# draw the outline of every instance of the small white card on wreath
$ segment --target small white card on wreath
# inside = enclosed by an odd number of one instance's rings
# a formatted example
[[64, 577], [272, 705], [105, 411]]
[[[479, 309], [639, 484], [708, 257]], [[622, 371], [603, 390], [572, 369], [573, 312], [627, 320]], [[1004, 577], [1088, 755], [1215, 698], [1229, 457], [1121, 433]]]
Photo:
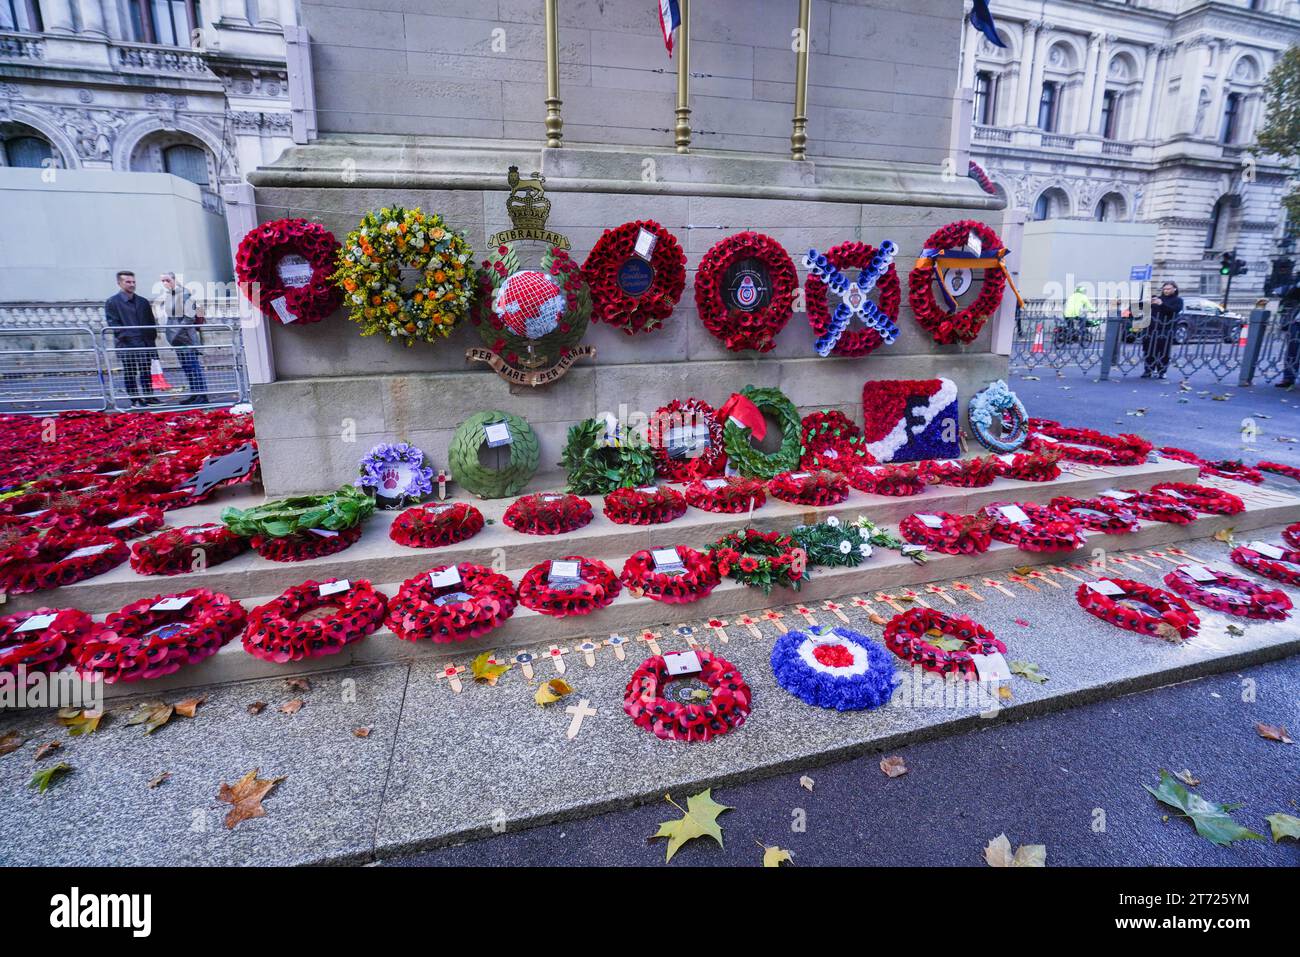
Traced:
[[82, 547], [65, 556], [65, 560], [93, 556], [101, 553], [113, 547], [113, 543], [105, 543], [95, 545]]
[[728, 486], [726, 479], [716, 478], [704, 480], [704, 487], [710, 490], [715, 490]]
[[981, 682], [1009, 680], [1012, 676], [1007, 662], [1001, 652], [995, 652], [989, 655], [971, 654], [970, 657], [976, 668], [978, 678]]
[[931, 514], [917, 514], [916, 517], [920, 522], [928, 528], [937, 529], [942, 527], [942, 520], [939, 516]]
[[503, 421], [484, 426], [484, 432], [486, 443], [489, 448], [494, 448], [513, 443], [512, 437], [508, 423]]
[[677, 548], [651, 549], [651, 556], [657, 572], [668, 574], [677, 574], [684, 573], [685, 569]]
[[1217, 575], [1204, 565], [1183, 565], [1178, 568], [1195, 581], [1202, 583], [1213, 582], [1217, 580]]
[[1126, 501], [1134, 497], [1132, 493], [1130, 493], [1115, 489], [1108, 489], [1101, 492], [1099, 496], [1110, 498], [1119, 501]]
[[1087, 583], [1087, 587], [1092, 591], [1103, 596], [1109, 596], [1124, 595], [1123, 589], [1111, 580], [1105, 579], [1100, 580]]
[[1019, 505], [1012, 504], [999, 507], [999, 511], [1004, 518], [1014, 523], [1021, 524], [1027, 523], [1030, 521], [1029, 517]]
[[434, 587], [444, 587], [457, 585], [461, 583], [461, 578], [457, 566], [451, 566], [429, 574], [430, 584]]
[[21, 625], [14, 629], [15, 634], [31, 631], [42, 630], [48, 627], [54, 621], [57, 616], [56, 614], [43, 614], [39, 615], [34, 615], [25, 620]]
[[651, 260], [658, 238], [655, 234], [643, 228], [640, 228], [634, 246], [634, 253], [640, 258], [647, 261]]
[[333, 538], [338, 537], [339, 532], [334, 530], [321, 529], [317, 528], [313, 528], [308, 531], [318, 536], [324, 538]]
[[194, 596], [183, 596], [175, 595], [163, 599], [151, 606], [150, 611], [176, 611], [184, 609], [192, 600]]
[[547, 579], [549, 585], [554, 588], [565, 590], [574, 588], [581, 584], [580, 571], [580, 562], [571, 560], [552, 560], [549, 564]]
[[1284, 551], [1275, 546], [1264, 542], [1255, 541], [1246, 546], [1267, 558], [1281, 560], [1284, 556]]
[[695, 650], [680, 652], [668, 652], [663, 655], [669, 676], [678, 676], [699, 673], [702, 669], [698, 655]]
[[276, 313], [282, 322], [286, 324], [291, 324], [296, 321], [297, 317], [287, 306], [287, 299], [283, 295], [272, 299], [270, 303]]
[[346, 579], [319, 585], [319, 596], [324, 597], [345, 592], [351, 588], [350, 580]]
[[112, 529], [128, 527], [133, 525], [140, 521], [143, 515], [132, 515], [113, 521], [104, 527]]

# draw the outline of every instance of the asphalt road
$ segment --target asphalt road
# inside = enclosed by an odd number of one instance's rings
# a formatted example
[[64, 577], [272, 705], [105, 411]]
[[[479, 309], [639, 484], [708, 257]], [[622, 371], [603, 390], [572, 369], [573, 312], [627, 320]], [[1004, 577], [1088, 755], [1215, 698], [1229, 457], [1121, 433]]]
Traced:
[[[1046, 844], [1048, 866], [1297, 866], [1300, 848], [1295, 841], [1272, 842], [1265, 816], [1278, 811], [1300, 815], [1300, 749], [1259, 737], [1255, 723], [1300, 725], [1300, 670], [1293, 659], [1081, 707], [1017, 723], [998, 723], [980, 731], [901, 749], [908, 773], [892, 780], [882, 773], [878, 754], [806, 771], [814, 783], [810, 794], [793, 773], [717, 790], [714, 799], [735, 809], [722, 814], [725, 848], [706, 838], [685, 843], [670, 866], [756, 866], [763, 855], [757, 842], [792, 850], [795, 866], [982, 865], [984, 844], [1004, 832], [1013, 844]], [[426, 865], [620, 865], [663, 866], [665, 841], [647, 841], [661, 823], [680, 816], [666, 801], [636, 808], [507, 834], [474, 843], [418, 854], [390, 863]], [[1219, 848], [1143, 790], [1142, 784], [1157, 785], [1160, 769], [1188, 770], [1202, 782], [1194, 791], [1208, 800], [1242, 804], [1234, 818], [1266, 837]], [[1242, 701], [1248, 678], [1256, 700]], [[792, 829], [801, 812], [807, 824], [802, 832]], [[685, 793], [672, 797], [684, 807]]]

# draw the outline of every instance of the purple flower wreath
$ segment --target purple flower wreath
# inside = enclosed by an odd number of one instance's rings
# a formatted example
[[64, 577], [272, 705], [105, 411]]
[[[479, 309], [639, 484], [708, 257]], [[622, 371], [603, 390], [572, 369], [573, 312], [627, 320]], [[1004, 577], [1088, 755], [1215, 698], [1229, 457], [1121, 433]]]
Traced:
[[[419, 501], [432, 494], [436, 472], [427, 462], [426, 454], [420, 449], [407, 443], [384, 443], [374, 447], [360, 462], [361, 477], [354, 483], [358, 487], [371, 491], [379, 502], [386, 507], [399, 507], [404, 504]], [[396, 488], [395, 484], [397, 480], [396, 467], [404, 464], [412, 470], [405, 488]], [[390, 490], [397, 494], [386, 494]]]

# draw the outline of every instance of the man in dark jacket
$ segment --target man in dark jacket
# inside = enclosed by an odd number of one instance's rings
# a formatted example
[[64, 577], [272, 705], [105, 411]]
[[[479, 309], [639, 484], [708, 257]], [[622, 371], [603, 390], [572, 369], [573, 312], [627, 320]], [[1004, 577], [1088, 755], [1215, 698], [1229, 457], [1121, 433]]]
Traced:
[[1162, 285], [1161, 294], [1151, 299], [1151, 319], [1144, 336], [1144, 367], [1143, 378], [1165, 379], [1169, 364], [1175, 321], [1184, 308], [1177, 284], [1167, 281]]
[[156, 351], [157, 327], [151, 303], [135, 293], [136, 279], [133, 271], [121, 270], [116, 275], [119, 292], [108, 299], [105, 305], [106, 323], [112, 330], [116, 346], [122, 360], [127, 393], [131, 396], [131, 407], [140, 407], [159, 404], [159, 400], [153, 397], [151, 378], [151, 361], [158, 356]]

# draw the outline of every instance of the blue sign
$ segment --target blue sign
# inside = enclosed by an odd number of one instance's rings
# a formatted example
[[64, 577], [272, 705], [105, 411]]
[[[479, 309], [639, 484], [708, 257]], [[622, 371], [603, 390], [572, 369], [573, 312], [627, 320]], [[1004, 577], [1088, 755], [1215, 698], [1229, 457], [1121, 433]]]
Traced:
[[1130, 280], [1141, 282], [1150, 281], [1152, 277], [1152, 264], [1131, 267], [1130, 276]]
[[634, 257], [629, 259], [622, 264], [617, 273], [617, 283], [620, 289], [629, 296], [638, 298], [646, 293], [652, 285], [654, 273], [650, 264], [639, 258]]

